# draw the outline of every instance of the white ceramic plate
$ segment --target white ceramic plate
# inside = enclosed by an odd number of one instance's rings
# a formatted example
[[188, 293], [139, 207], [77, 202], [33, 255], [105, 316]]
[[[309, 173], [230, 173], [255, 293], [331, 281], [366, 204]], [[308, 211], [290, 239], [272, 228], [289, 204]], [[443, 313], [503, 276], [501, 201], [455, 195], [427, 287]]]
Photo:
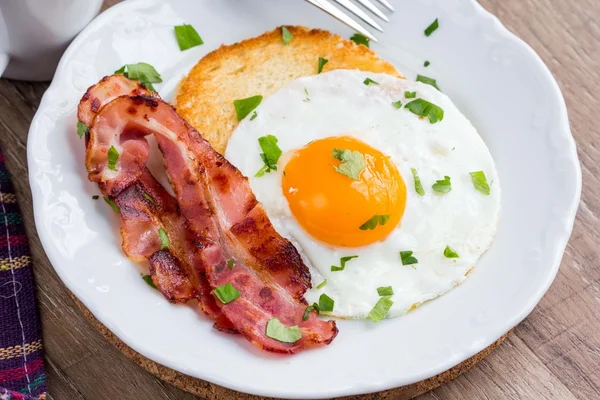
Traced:
[[[87, 181], [83, 162], [84, 144], [75, 133], [75, 107], [86, 88], [124, 64], [144, 61], [154, 65], [166, 81], [156, 87], [167, 100], [179, 80], [199, 58], [221, 45], [257, 35], [280, 25], [297, 24], [327, 29], [349, 38], [351, 30], [301, 0], [176, 0], [131, 0], [113, 7], [93, 21], [68, 48], [31, 126], [27, 150], [37, 229], [48, 256], [63, 282], [107, 327], [132, 348], [150, 359], [186, 374], [244, 392], [275, 397], [318, 398], [373, 392], [416, 382], [442, 372], [482, 350], [526, 317], [552, 283], [570, 234], [580, 194], [580, 169], [562, 95], [550, 73], [536, 54], [472, 0], [392, 0], [397, 10], [373, 49], [413, 80], [417, 71], [436, 78], [441, 88], [475, 124], [494, 155], [503, 186], [501, 220], [495, 243], [466, 282], [443, 297], [422, 306], [405, 317], [378, 323], [339, 321], [340, 334], [330, 346], [289, 357], [275, 356], [255, 350], [245, 339], [220, 333], [211, 328], [212, 322], [189, 307], [171, 305], [139, 278], [141, 267], [127, 260], [120, 250], [119, 219], [104, 202], [91, 200], [99, 189]], [[195, 25], [206, 44], [185, 52], [179, 52], [172, 27], [185, 22]], [[440, 29], [427, 39], [422, 30], [439, 17]], [[425, 71], [422, 66], [425, 59], [432, 63]]]

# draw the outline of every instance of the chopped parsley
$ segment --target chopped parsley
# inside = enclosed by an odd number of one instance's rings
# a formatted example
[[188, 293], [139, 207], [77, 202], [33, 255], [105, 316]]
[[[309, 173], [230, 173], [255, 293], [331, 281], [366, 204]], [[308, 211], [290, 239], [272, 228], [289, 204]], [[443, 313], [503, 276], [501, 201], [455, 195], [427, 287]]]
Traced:
[[359, 180], [360, 174], [366, 165], [363, 154], [358, 151], [353, 151], [346, 149], [340, 149], [334, 148], [332, 152], [333, 158], [342, 162], [337, 166], [332, 166], [337, 172], [354, 180]]
[[265, 173], [269, 173], [273, 170], [277, 170], [277, 163], [282, 153], [281, 149], [277, 146], [278, 140], [274, 135], [266, 135], [268, 136], [263, 136], [258, 139], [259, 144], [263, 152], [260, 156], [264, 163], [264, 166], [254, 175], [257, 177], [262, 177]]
[[425, 29], [424, 34], [428, 37], [435, 31], [439, 28], [439, 22], [437, 18]]
[[345, 269], [345, 264], [349, 261], [355, 258], [358, 258], [358, 256], [347, 256], [345, 257], [341, 257], [340, 260], [340, 265], [339, 267], [334, 265], [331, 266], [331, 271], [341, 271]]
[[237, 116], [238, 121], [242, 120], [253, 111], [254, 111], [262, 101], [263, 97], [262, 95], [256, 95], [251, 97], [243, 99], [235, 100], [233, 101]]
[[145, 86], [151, 91], [156, 92], [152, 84], [155, 83], [161, 83], [162, 79], [159, 73], [155, 69], [152, 65], [142, 62], [134, 64], [127, 64], [115, 71], [115, 74], [121, 74], [125, 75], [128, 79], [136, 80], [141, 83]]
[[470, 175], [475, 189], [485, 195], [489, 195], [490, 193], [490, 188], [485, 175], [483, 171], [478, 171], [474, 172], [471, 172]]
[[94, 200], [98, 200], [99, 199], [99, 195], [93, 195], [92, 198]]
[[284, 45], [286, 45], [290, 43], [292, 41], [293, 37], [292, 33], [289, 31], [287, 27], [283, 26], [282, 27], [282, 41]]
[[379, 296], [390, 296], [394, 294], [393, 290], [391, 286], [386, 286], [388, 287], [378, 287], [377, 290]]
[[266, 328], [266, 336], [281, 342], [288, 343], [295, 343], [302, 337], [300, 329], [297, 325], [293, 326], [287, 327], [280, 322], [278, 318], [273, 318], [268, 321]]
[[403, 108], [402, 107], [403, 104], [401, 100], [399, 100], [395, 102], [392, 102], [392, 105], [397, 109]]
[[103, 196], [104, 201], [117, 213], [120, 213], [119, 207], [117, 205], [114, 201], [109, 198], [105, 196], [104, 198]]
[[387, 223], [391, 216], [388, 214], [384, 214], [386, 215], [375, 215], [368, 220], [359, 227], [360, 230], [373, 230], [379, 225], [383, 226]]
[[425, 193], [420, 179], [418, 175], [417, 171], [415, 168], [411, 168], [411, 171], [413, 176], [415, 189], [416, 193], [420, 195], [420, 196], [424, 196]]
[[152, 279], [151, 275], [145, 275], [141, 274], [142, 279], [146, 282], [147, 285], [155, 289], [157, 289], [157, 288]]
[[77, 133], [80, 139], [81, 138], [87, 133], [88, 128], [83, 122], [79, 121], [77, 121]]
[[119, 153], [113, 145], [112, 144], [108, 152], [108, 168], [114, 171], [117, 171], [116, 166], [119, 157]]
[[378, 301], [372, 310], [369, 312], [368, 317], [372, 322], [378, 322], [382, 320], [389, 311], [393, 303], [389, 296], [382, 296]]
[[221, 286], [216, 287], [213, 291], [214, 295], [224, 304], [228, 304], [240, 296], [240, 293], [232, 284], [228, 283]]
[[320, 311], [327, 312], [332, 312], [334, 307], [334, 300], [332, 299], [324, 293], [323, 292], [319, 298], [319, 300], [318, 307]]
[[447, 245], [443, 253], [446, 258], [459, 258], [459, 256], [456, 251], [449, 246]]
[[366, 78], [363, 82], [364, 84], [368, 86], [368, 85], [372, 84], [377, 85], [379, 85], [379, 83], [375, 81], [370, 78]]
[[317, 289], [321, 289], [322, 288], [327, 284], [327, 280], [326, 279], [318, 285], [316, 287]]
[[416, 98], [416, 92], [405, 91], [404, 95], [406, 99]]
[[258, 112], [254, 111], [249, 120], [251, 121], [253, 120], [257, 117], [257, 113]]
[[162, 250], [169, 249], [170, 241], [169, 243], [169, 238], [166, 231], [161, 227], [158, 231], [160, 242], [161, 240], [161, 246], [160, 250]]
[[352, 36], [351, 36], [350, 40], [354, 42], [358, 45], [363, 45], [369, 48], [369, 38], [359, 33], [356, 33]]
[[175, 34], [180, 50], [183, 51], [203, 44], [203, 41], [193, 26], [188, 24], [184, 24], [173, 27]]
[[425, 61], [424, 63], [424, 67], [428, 67], [431, 63], [429, 61]]
[[151, 196], [146, 193], [144, 193], [143, 196], [146, 200], [148, 200], [151, 204], [156, 206], [157, 204], [157, 203]]
[[401, 261], [403, 265], [409, 265], [416, 264], [418, 263], [418, 259], [414, 257], [413, 256], [413, 251], [401, 251], [400, 254]]
[[421, 75], [417, 75], [416, 81], [419, 82], [427, 84], [432, 86], [438, 90], [440, 90], [435, 79], [431, 78]]
[[436, 180], [436, 183], [432, 185], [432, 189], [437, 192], [440, 193], [447, 193], [451, 191], [452, 190], [451, 185], [451, 179], [449, 176], [445, 176], [443, 180]]
[[308, 320], [310, 312], [315, 311], [319, 314], [319, 307], [317, 303], [313, 303], [312, 305], [307, 306], [304, 312], [302, 320], [304, 321]]
[[405, 107], [414, 114], [420, 116], [428, 118], [431, 124], [433, 124], [443, 120], [444, 116], [444, 110], [438, 106], [423, 99], [417, 99], [408, 103]]
[[230, 270], [233, 269], [233, 268], [235, 264], [235, 260], [236, 259], [232, 258], [227, 261], [227, 265]]
[[324, 66], [328, 63], [328, 59], [325, 59], [321, 57], [319, 57], [318, 62], [318, 73], [319, 75], [322, 71]]

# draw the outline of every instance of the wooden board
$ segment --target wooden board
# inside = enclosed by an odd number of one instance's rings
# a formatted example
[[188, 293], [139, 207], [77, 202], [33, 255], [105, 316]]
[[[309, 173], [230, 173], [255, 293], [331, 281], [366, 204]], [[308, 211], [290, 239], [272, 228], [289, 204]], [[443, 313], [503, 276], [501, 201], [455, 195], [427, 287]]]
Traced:
[[[600, 137], [596, 116], [600, 107], [600, 0], [480, 0], [481, 4], [533, 47], [552, 70], [565, 96], [582, 166], [584, 187], [581, 204], [572, 238], [568, 246], [557, 278], [547, 294], [536, 308], [494, 352], [458, 378], [422, 396], [418, 400], [481, 398], [492, 399], [596, 399], [600, 398], [600, 263]], [[48, 262], [35, 231], [26, 162], [26, 144], [28, 127], [47, 85], [0, 80], [0, 141], [9, 169], [13, 175], [31, 245], [43, 327], [47, 370], [51, 399], [106, 399], [191, 400], [197, 397], [163, 382], [126, 357], [115, 347], [74, 307], [67, 291]], [[217, 389], [207, 388], [200, 397], [209, 397]], [[389, 392], [381, 398], [395, 398]]]

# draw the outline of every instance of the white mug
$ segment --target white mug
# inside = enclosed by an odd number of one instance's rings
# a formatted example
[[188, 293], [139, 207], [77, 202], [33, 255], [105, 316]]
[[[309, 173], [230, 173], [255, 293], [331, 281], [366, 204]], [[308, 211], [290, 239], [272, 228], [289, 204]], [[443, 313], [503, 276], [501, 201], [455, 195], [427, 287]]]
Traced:
[[104, 0], [0, 0], [0, 76], [13, 79], [41, 81], [51, 79], [62, 54], [70, 42], [97, 14]]

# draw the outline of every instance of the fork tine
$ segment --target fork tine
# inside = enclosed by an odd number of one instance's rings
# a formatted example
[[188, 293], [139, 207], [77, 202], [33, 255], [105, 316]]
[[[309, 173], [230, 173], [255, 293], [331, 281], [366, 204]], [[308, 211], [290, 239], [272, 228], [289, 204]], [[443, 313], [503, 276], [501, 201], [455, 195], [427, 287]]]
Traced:
[[394, 7], [386, 0], [378, 0], [378, 1], [391, 11], [395, 11]]
[[338, 3], [343, 6], [351, 12], [358, 16], [360, 18], [374, 28], [382, 32], [384, 31], [379, 24], [378, 24], [368, 15], [353, 3], [348, 0], [334, 0]]
[[368, 31], [336, 7], [326, 0], [306, 0], [311, 4], [321, 9], [365, 36], [371, 40], [377, 43], [377, 39]]
[[389, 22], [389, 18], [382, 12], [369, 0], [357, 0], [358, 2], [370, 11], [380, 18], [387, 22]]

